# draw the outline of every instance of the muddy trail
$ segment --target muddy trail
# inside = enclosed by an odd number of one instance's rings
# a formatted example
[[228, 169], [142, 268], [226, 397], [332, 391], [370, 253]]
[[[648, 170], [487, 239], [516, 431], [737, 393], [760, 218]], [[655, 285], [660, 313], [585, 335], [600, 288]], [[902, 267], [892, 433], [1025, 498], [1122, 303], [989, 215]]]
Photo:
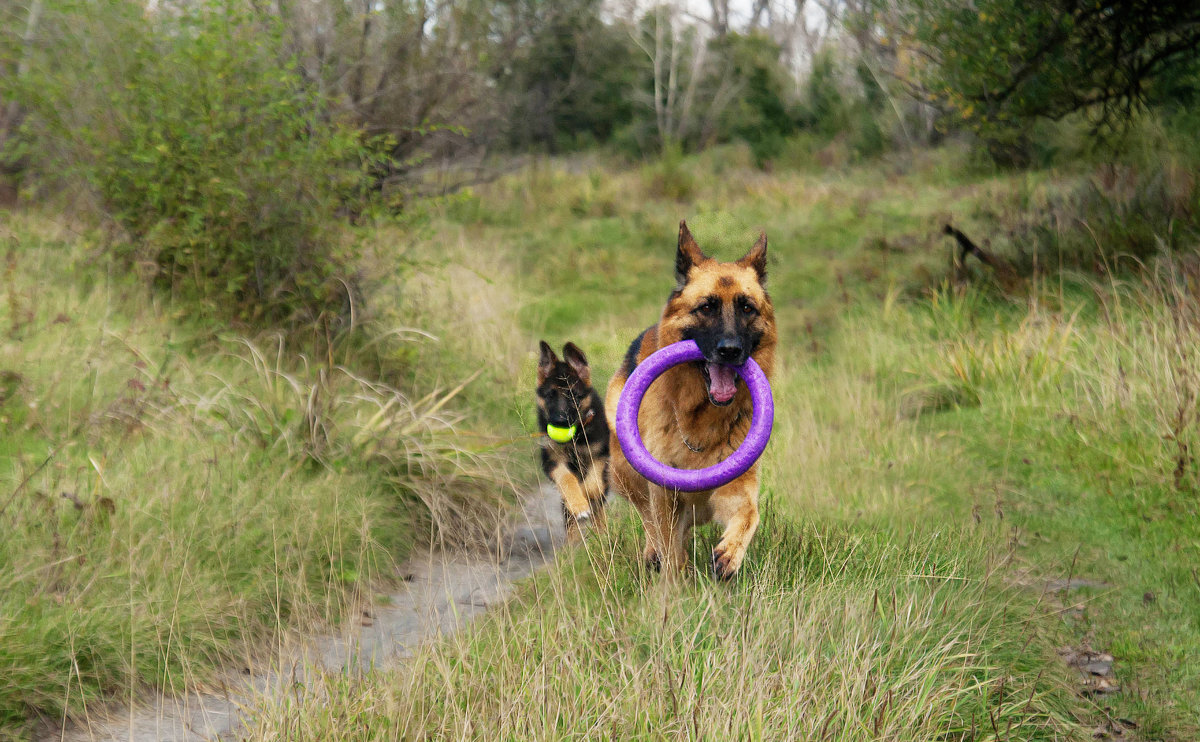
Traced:
[[416, 554], [400, 567], [406, 581], [389, 595], [388, 602], [346, 622], [338, 634], [307, 637], [270, 654], [275, 658], [268, 667], [230, 669], [219, 683], [220, 689], [197, 690], [178, 696], [148, 696], [131, 705], [90, 709], [78, 718], [59, 723], [46, 722], [34, 737], [36, 742], [90, 742], [110, 739], [123, 742], [189, 742], [236, 739], [257, 707], [293, 690], [313, 671], [345, 671], [349, 669], [387, 668], [403, 662], [417, 647], [439, 635], [459, 630], [492, 606], [509, 598], [516, 582], [551, 562], [564, 539], [560, 501], [557, 491], [549, 485], [530, 498], [492, 554], [464, 554], [427, 550]]

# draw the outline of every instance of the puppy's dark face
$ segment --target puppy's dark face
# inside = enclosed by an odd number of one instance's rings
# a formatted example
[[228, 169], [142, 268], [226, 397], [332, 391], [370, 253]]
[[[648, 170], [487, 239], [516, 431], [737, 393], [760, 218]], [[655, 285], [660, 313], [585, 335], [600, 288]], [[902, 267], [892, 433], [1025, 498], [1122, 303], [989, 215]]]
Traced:
[[680, 238], [676, 261], [676, 287], [668, 303], [661, 323], [663, 344], [680, 340], [695, 340], [705, 359], [694, 366], [703, 378], [711, 404], [724, 407], [732, 402], [737, 388], [737, 378], [731, 367], [742, 365], [758, 350], [767, 336], [773, 337], [774, 325], [773, 308], [765, 288], [767, 242], [764, 234], [744, 257], [733, 263], [720, 263], [704, 255], [696, 244], [685, 224], [681, 224]]
[[581, 350], [571, 342], [563, 348], [564, 360], [559, 360], [549, 345], [542, 341], [538, 371], [537, 400], [540, 426], [544, 429], [547, 424], [565, 428], [575, 425], [580, 430], [594, 419], [596, 412], [594, 408], [589, 366]]

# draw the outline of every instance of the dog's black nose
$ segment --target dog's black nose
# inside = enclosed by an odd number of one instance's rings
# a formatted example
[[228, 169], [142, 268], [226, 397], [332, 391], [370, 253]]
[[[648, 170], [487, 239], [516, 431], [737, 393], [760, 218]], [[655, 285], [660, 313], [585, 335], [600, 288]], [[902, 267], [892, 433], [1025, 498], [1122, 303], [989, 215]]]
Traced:
[[723, 363], [731, 365], [738, 365], [745, 362], [746, 359], [744, 350], [740, 343], [733, 339], [722, 339], [717, 343], [716, 353], [719, 360]]

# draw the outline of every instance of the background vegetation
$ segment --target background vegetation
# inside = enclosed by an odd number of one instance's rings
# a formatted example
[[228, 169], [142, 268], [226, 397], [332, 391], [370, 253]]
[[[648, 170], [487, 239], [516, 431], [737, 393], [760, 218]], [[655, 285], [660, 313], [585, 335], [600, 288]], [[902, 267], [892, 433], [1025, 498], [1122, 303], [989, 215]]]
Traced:
[[[96, 701], [203, 684], [222, 668], [264, 657], [281, 637], [335, 624], [396, 582], [395, 566], [413, 547], [490, 545], [510, 503], [533, 487], [532, 352], [538, 336], [580, 342], [606, 380], [632, 337], [655, 318], [668, 286], [674, 224], [686, 216], [707, 249], [731, 258], [763, 227], [771, 235], [771, 286], [785, 343], [776, 390], [781, 420], [764, 468], [767, 518], [743, 580], [726, 589], [696, 573], [682, 586], [664, 586], [636, 569], [637, 523], [623, 516], [468, 632], [432, 645], [405, 667], [360, 678], [328, 677], [257, 717], [250, 738], [696, 736], [925, 739], [1195, 738], [1200, 676], [1197, 364], [1197, 48], [1200, 21], [1190, 3], [878, 2], [653, 4], [534, 0], [262, 3], [236, 0], [0, 0], [0, 530], [0, 737], [28, 735], [35, 718], [77, 714]], [[1079, 672], [1080, 659], [1110, 654], [1110, 672]]]

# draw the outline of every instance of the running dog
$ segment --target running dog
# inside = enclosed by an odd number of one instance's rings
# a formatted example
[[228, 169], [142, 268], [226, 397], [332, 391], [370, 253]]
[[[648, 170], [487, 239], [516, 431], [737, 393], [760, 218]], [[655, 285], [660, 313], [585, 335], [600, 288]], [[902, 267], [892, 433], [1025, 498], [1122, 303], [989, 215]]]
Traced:
[[575, 542], [581, 538], [580, 527], [590, 522], [602, 530], [605, 521], [604, 509], [608, 483], [609, 449], [609, 428], [601, 398], [591, 385], [591, 375], [587, 360], [582, 351], [572, 343], [565, 344], [561, 362], [547, 342], [541, 341], [537, 378], [537, 410], [539, 431], [545, 434], [541, 439], [541, 454], [543, 470], [556, 485], [562, 497], [564, 517], [568, 541]]
[[629, 466], [615, 435], [615, 409], [627, 379], [638, 364], [659, 349], [681, 340], [694, 339], [703, 354], [703, 360], [670, 368], [649, 387], [637, 419], [643, 440], [651, 455], [670, 467], [693, 469], [711, 466], [728, 457], [744, 441], [752, 416], [751, 394], [732, 369], [752, 357], [770, 379], [774, 364], [777, 336], [773, 306], [765, 288], [768, 241], [764, 232], [745, 256], [735, 262], [721, 263], [703, 254], [684, 222], [680, 223], [675, 263], [675, 285], [657, 323], [643, 332], [630, 346], [622, 366], [609, 383], [606, 398], [609, 416], [612, 482], [615, 490], [628, 499], [640, 513], [646, 533], [645, 559], [648, 565], [672, 573], [685, 569], [687, 540], [693, 527], [714, 520], [725, 528], [712, 554], [712, 568], [719, 579], [729, 579], [738, 572], [759, 523], [757, 465], [724, 486], [709, 491], [680, 492], [650, 483]]

